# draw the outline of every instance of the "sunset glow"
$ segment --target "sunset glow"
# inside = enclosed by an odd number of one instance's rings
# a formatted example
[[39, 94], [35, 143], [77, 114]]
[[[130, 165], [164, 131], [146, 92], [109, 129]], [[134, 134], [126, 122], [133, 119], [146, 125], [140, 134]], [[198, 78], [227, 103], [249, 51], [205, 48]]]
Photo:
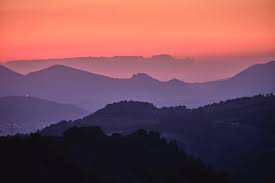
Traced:
[[127, 0], [46, 0], [1, 0], [0, 5], [0, 62], [15, 59], [47, 58], [58, 57], [87, 56], [140, 55], [147, 56], [159, 53], [168, 53], [180, 57], [186, 56], [195, 57], [199, 56], [220, 55], [260, 54], [275, 52], [275, 22], [274, 0], [171, 0], [141, 0], [137, 1]]

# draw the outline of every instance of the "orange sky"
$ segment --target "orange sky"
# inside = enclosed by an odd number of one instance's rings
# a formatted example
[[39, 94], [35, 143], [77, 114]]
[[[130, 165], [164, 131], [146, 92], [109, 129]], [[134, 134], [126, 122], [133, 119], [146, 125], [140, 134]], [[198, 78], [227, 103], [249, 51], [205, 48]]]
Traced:
[[275, 52], [275, 5], [274, 0], [46, 0], [0, 0], [0, 62], [15, 59], [47, 58], [58, 57], [88, 56], [139, 55], [147, 56], [160, 53], [168, 53], [178, 57], [189, 56], [191, 57], [221, 55], [261, 54]]

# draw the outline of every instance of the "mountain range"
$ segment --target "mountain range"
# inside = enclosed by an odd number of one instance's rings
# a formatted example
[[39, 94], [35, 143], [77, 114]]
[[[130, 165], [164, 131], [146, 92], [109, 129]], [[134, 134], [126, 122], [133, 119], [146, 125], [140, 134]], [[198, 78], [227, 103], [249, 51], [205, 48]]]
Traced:
[[142, 73], [135, 74], [131, 78], [121, 79], [104, 76], [76, 69], [61, 65], [55, 65], [39, 71], [29, 73], [25, 75], [19, 74], [3, 66], [0, 66], [0, 97], [9, 96], [25, 96], [27, 95], [61, 103], [67, 103], [76, 105], [89, 111], [93, 112], [103, 107], [107, 104], [124, 100], [147, 101], [159, 107], [164, 106], [170, 106], [185, 105], [192, 108], [236, 97], [250, 96], [258, 94], [265, 94], [275, 92], [274, 77], [275, 79], [275, 61], [263, 64], [257, 64], [250, 67], [230, 78], [215, 81], [200, 83], [189, 83], [176, 79], [165, 81], [159, 81], [146, 74]]
[[39, 129], [41, 129], [49, 125], [60, 121], [64, 119], [71, 120], [77, 119], [83, 117], [88, 114], [88, 112], [78, 107], [71, 105], [66, 104], [62, 104], [41, 99], [37, 98], [29, 97], [12, 96], [0, 98], [0, 128], [1, 132], [0, 135], [7, 135], [7, 134], [11, 135], [17, 133], [26, 133], [33, 132]]
[[[113, 77], [127, 78], [136, 73], [147, 73], [154, 76], [158, 78], [164, 78], [171, 75], [178, 78], [181, 74], [181, 70], [186, 69], [191, 70], [186, 68], [193, 64], [193, 59], [189, 58], [181, 59], [177, 59], [167, 54], [160, 54], [147, 58], [140, 56], [125, 56], [103, 57], [81, 57], [71, 58], [49, 59], [20, 60], [13, 61], [9, 61], [4, 64], [7, 67], [15, 71], [20, 73], [25, 74], [47, 68], [48, 67], [56, 65], [63, 65], [74, 68], [84, 70], [90, 72], [108, 76]], [[169, 74], [169, 70], [174, 70], [174, 72]], [[175, 76], [174, 73], [178, 73]], [[158, 67], [154, 66], [158, 65]]]
[[3, 65], [17, 72], [24, 74], [44, 69], [51, 66], [58, 65], [62, 65], [98, 74], [116, 78], [128, 78], [137, 73], [145, 73], [161, 81], [166, 81], [175, 78], [189, 82], [202, 82], [226, 78], [230, 77], [236, 73], [257, 62], [253, 61], [233, 60], [228, 59], [227, 61], [223, 60], [211, 59], [201, 60], [198, 58], [194, 59], [189, 57], [183, 58], [174, 58], [173, 56], [166, 54], [160, 54], [149, 57], [137, 56], [124, 56], [102, 57], [83, 57], [67, 58], [45, 59], [22, 60], [8, 61]]

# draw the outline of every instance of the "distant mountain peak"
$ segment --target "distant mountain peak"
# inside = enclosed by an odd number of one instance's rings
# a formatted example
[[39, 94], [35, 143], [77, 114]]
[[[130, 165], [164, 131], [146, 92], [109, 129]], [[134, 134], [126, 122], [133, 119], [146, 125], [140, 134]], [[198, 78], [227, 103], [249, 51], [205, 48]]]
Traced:
[[178, 79], [172, 79], [168, 81], [167, 82], [167, 83], [174, 84], [187, 84], [183, 81]]
[[157, 80], [145, 73], [136, 73], [138, 74], [134, 74], [131, 78], [131, 79], [140, 80], [149, 80], [147, 79], [152, 80]]
[[95, 78], [109, 78], [107, 79], [111, 78], [106, 76], [96, 74], [82, 70], [75, 68], [70, 67], [62, 65], [55, 65], [51, 66], [41, 70], [29, 73], [28, 75], [46, 74], [51, 75], [59, 75], [59, 76], [63, 75], [73, 77], [80, 76], [88, 78], [91, 76]]
[[5, 76], [11, 75], [16, 76], [23, 76], [21, 74], [17, 73], [2, 65], [0, 65], [0, 76], [4, 77]]
[[125, 60], [133, 60], [144, 59], [144, 57], [142, 56], [115, 56], [110, 58]]
[[79, 70], [74, 68], [72, 68], [64, 65], [56, 64], [58, 65], [54, 65], [49, 67], [43, 70]]
[[66, 66], [57, 64], [58, 65], [54, 65], [40, 70], [32, 72], [27, 75], [30, 75], [40, 73], [55, 72], [60, 72], [58, 73], [62, 72], [73, 71], [86, 72], [81, 70], [80, 70]]
[[0, 69], [5, 69], [7, 68], [2, 65], [0, 65]]
[[258, 79], [264, 76], [267, 76], [271, 78], [270, 76], [274, 76], [275, 74], [275, 61], [269, 61], [271, 62], [256, 64], [252, 65], [246, 69], [232, 77], [234, 79], [243, 77], [249, 79], [254, 78], [252, 77], [258, 76], [257, 79]]
[[157, 109], [152, 103], [147, 102], [135, 101], [130, 100], [126, 100], [124, 101], [116, 102], [112, 104], [108, 104], [107, 103], [106, 108], [108, 108], [123, 106], [135, 106], [143, 108], [146, 107]]
[[104, 108], [99, 110], [93, 114], [87, 117], [86, 119], [97, 117], [101, 117], [105, 118], [117, 116], [121, 117], [122, 116], [126, 118], [130, 118], [134, 117], [134, 116], [138, 118], [142, 118], [145, 116], [149, 116], [153, 117], [150, 115], [155, 114], [153, 113], [159, 109], [153, 105], [154, 104], [148, 102], [132, 101], [131, 100], [129, 101], [125, 100], [127, 101], [122, 101], [111, 104], [106, 105]]
[[0, 65], [0, 72], [15, 72], [2, 65]]
[[158, 60], [175, 60], [174, 57], [170, 56], [172, 55], [166, 54], [158, 54], [160, 55], [155, 55], [151, 57], [151, 59]]

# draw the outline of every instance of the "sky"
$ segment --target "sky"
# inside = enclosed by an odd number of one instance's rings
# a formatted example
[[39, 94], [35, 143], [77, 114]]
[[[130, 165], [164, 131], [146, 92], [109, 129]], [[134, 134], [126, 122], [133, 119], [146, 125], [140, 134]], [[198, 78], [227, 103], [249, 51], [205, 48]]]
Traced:
[[91, 0], [0, 0], [0, 62], [20, 59], [53, 58], [84, 56], [140, 55], [147, 56], [162, 53], [167, 53], [176, 57], [213, 58], [225, 59], [229, 57], [257, 57], [275, 55], [275, 0]]

